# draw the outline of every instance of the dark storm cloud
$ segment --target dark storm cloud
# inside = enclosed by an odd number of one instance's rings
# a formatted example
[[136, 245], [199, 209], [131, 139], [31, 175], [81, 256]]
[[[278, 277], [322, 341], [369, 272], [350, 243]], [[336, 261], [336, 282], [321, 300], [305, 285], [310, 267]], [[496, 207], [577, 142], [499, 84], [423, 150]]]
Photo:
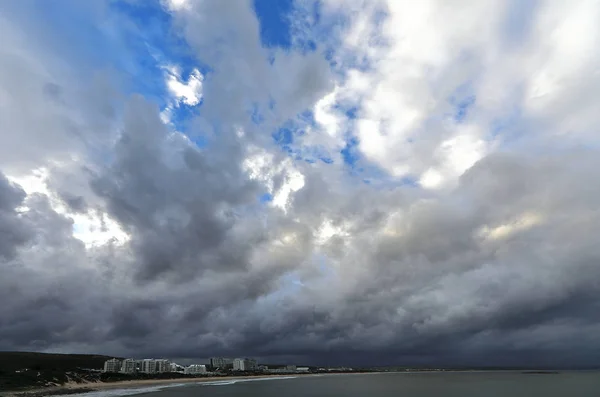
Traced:
[[88, 208], [87, 204], [82, 196], [74, 196], [69, 193], [65, 193], [61, 196], [63, 200], [72, 212], [81, 213], [87, 212]]
[[[19, 262], [30, 261], [25, 267], [4, 259], [2, 290], [14, 298], [2, 311], [2, 346], [49, 349], [83, 343], [91, 350], [100, 349], [137, 355], [195, 357], [216, 354], [250, 354], [263, 357], [295, 356], [309, 361], [389, 363], [406, 361], [448, 364], [542, 362], [550, 350], [561, 357], [569, 352], [569, 363], [591, 362], [586, 351], [597, 348], [592, 339], [599, 327], [598, 308], [600, 250], [597, 187], [589, 182], [598, 163], [594, 152], [581, 152], [566, 156], [549, 156], [535, 161], [517, 156], [493, 155], [477, 164], [444, 199], [418, 197], [403, 188], [388, 195], [369, 195], [368, 191], [335, 184], [319, 190], [319, 178], [306, 177], [305, 188], [294, 200], [294, 221], [274, 215], [261, 220], [251, 212], [258, 191], [234, 161], [215, 163], [217, 158], [171, 141], [155, 115], [157, 111], [135, 98], [113, 164], [92, 181], [110, 214], [130, 233], [131, 241], [111, 254], [104, 248], [86, 260], [81, 245], [70, 234], [71, 221], [51, 210], [43, 196], [26, 197], [20, 188], [2, 179], [2, 211], [11, 215], [15, 230], [35, 230], [38, 244], [52, 249], [51, 261], [25, 249]], [[310, 253], [317, 249], [313, 237], [316, 221], [309, 208], [318, 208], [319, 216], [344, 219], [352, 233], [341, 238], [329, 265], [336, 277], [329, 283], [319, 271], [311, 270]], [[280, 278], [293, 271], [304, 285], [279, 289]], [[529, 211], [538, 213], [539, 222], [522, 228], [519, 218]], [[25, 215], [18, 215], [16, 208], [24, 204], [32, 209]], [[293, 236], [289, 245], [277, 243], [281, 236]], [[576, 336], [593, 344], [584, 347], [572, 339]], [[81, 299], [96, 310], [82, 310]], [[108, 260], [110, 273], [99, 263]], [[21, 238], [21, 247], [33, 247]], [[500, 357], [488, 362], [491, 353]], [[71, 261], [78, 263], [74, 273]]]
[[[64, 114], [73, 103], [71, 86], [63, 81], [51, 83], [32, 71], [37, 64], [28, 57], [11, 57], [18, 47], [4, 47], [0, 56], [8, 54], [0, 86], [15, 94], [5, 114], [19, 110], [0, 129], [2, 162], [22, 158], [37, 166], [40, 159], [75, 151], [68, 161], [48, 165], [47, 194], [29, 193], [0, 175], [0, 349], [94, 352], [124, 356], [206, 357], [212, 355], [253, 355], [275, 363], [285, 357], [316, 364], [517, 364], [572, 365], [598, 363], [600, 322], [598, 297], [600, 293], [600, 186], [596, 181], [600, 161], [596, 150], [548, 154], [491, 154], [465, 173], [453, 189], [432, 191], [407, 186], [383, 188], [360, 183], [339, 165], [293, 164], [302, 174], [304, 185], [287, 200], [284, 210], [258, 201], [270, 184], [251, 177], [245, 163], [250, 154], [277, 151], [262, 169], [276, 192], [290, 182], [286, 159], [271, 142], [271, 127], [309, 107], [331, 88], [327, 61], [317, 52], [306, 55], [277, 53], [272, 66], [259, 42], [258, 25], [247, 1], [240, 7], [225, 7], [221, 2], [204, 2], [177, 18], [194, 49], [218, 72], [205, 80], [203, 116], [192, 127], [212, 125], [208, 145], [200, 150], [182, 135], [169, 130], [160, 119], [158, 109], [139, 95], [129, 100], [124, 112], [113, 107], [112, 93], [99, 81], [100, 91], [84, 103], [77, 130], [87, 149], [69, 139]], [[98, 214], [115, 221], [127, 237], [87, 247], [73, 236], [74, 218]], [[248, 102], [268, 103], [272, 98], [278, 102], [277, 112], [265, 115], [265, 126], [248, 123]], [[18, 30], [0, 23], [0, 31], [13, 38]], [[325, 220], [334, 232], [330, 237], [321, 229]], [[231, 39], [230, 45], [214, 46], [215, 40]], [[57, 203], [65, 207], [63, 215], [52, 206]]]
[[10, 182], [3, 173], [0, 172], [0, 258], [8, 259], [12, 259], [16, 253], [17, 247], [33, 237], [32, 231], [26, 228], [20, 220], [18, 208], [22, 204], [25, 197], [25, 192], [18, 186]]
[[[102, 298], [98, 297], [105, 294], [101, 279], [89, 264], [81, 263], [85, 256], [82, 243], [72, 237], [72, 220], [52, 210], [46, 196], [38, 194], [25, 195], [20, 187], [8, 184], [2, 175], [2, 201], [1, 220], [3, 249], [11, 242], [10, 255], [3, 255], [1, 260], [0, 297], [0, 344], [1, 349], [43, 349], [67, 341], [92, 341], [97, 336], [95, 320], [103, 317]], [[16, 234], [20, 235], [19, 239], [9, 238]], [[9, 219], [6, 214], [12, 214]]]
[[[326, 294], [328, 301], [319, 301], [309, 286], [293, 298], [286, 298], [274, 306], [265, 305], [262, 313], [241, 310], [234, 316], [243, 348], [261, 355], [317, 355], [324, 350], [342, 356], [349, 351], [391, 361], [407, 356], [422, 356], [433, 362], [438, 358], [446, 362], [476, 362], [490, 352], [500, 350], [494, 339], [500, 332], [506, 341], [504, 356], [515, 355], [498, 360], [515, 366], [526, 348], [530, 362], [542, 362], [548, 349], [559, 355], [569, 353], [570, 363], [577, 362], [573, 351], [585, 352], [567, 341], [567, 335], [585, 333], [589, 340], [598, 327], [597, 305], [600, 251], [596, 248], [600, 223], [595, 215], [598, 205], [590, 198], [598, 193], [585, 179], [597, 164], [593, 151], [531, 162], [518, 157], [494, 156], [484, 160], [465, 176], [461, 184], [444, 203], [432, 201], [413, 203], [397, 226], [396, 233], [389, 236], [381, 235], [382, 223], [370, 224], [363, 235], [349, 237], [351, 245], [339, 268], [340, 276], [364, 266], [363, 276], [350, 292], [337, 301], [335, 289]], [[515, 219], [526, 211], [540, 211], [541, 223], [495, 239], [481, 236], [481, 228], [494, 226], [492, 222], [520, 224]], [[494, 192], [503, 181], [511, 181], [514, 190], [493, 200]], [[566, 239], [565, 230], [584, 230], [588, 232]], [[546, 334], [555, 324], [560, 324], [561, 332]], [[540, 340], [528, 339], [529, 333], [544, 335]], [[351, 246], [366, 248], [364, 252], [357, 253]], [[568, 207], [568, 202], [577, 202], [577, 207]], [[336, 201], [337, 206], [344, 206], [344, 202]], [[398, 208], [388, 207], [390, 213]]]
[[140, 259], [138, 273], [142, 279], [153, 279], [161, 275], [174, 276], [182, 280], [208, 269], [217, 270], [233, 270], [248, 267], [248, 254], [252, 247], [262, 241], [263, 232], [257, 222], [251, 231], [240, 218], [245, 217], [246, 206], [250, 207], [256, 204], [259, 191], [257, 184], [247, 179], [240, 167], [241, 149], [236, 143], [226, 147], [215, 156], [195, 149], [181, 137], [170, 135], [158, 117], [158, 111], [138, 97], [131, 101], [125, 116], [124, 132], [115, 148], [116, 158], [111, 167], [93, 181], [94, 190], [101, 197], [106, 198], [109, 212], [132, 237], [131, 245]]

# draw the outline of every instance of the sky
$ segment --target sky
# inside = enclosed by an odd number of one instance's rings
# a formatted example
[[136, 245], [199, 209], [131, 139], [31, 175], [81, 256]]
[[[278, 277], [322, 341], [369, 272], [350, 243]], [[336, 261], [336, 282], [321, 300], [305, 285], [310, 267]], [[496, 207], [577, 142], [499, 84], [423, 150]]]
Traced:
[[600, 122], [600, 2], [592, 0], [459, 0], [454, 2], [397, 0], [20, 0], [0, 0], [0, 349], [200, 360], [212, 356], [251, 356], [263, 361], [326, 365], [486, 365], [565, 367], [600, 366]]

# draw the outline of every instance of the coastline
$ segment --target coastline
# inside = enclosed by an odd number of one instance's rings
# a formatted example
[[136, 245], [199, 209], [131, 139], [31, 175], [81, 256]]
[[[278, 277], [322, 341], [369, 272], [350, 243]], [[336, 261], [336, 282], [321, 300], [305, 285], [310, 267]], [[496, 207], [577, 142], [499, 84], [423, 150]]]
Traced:
[[[269, 375], [265, 376], [261, 375], [251, 376], [218, 376], [191, 378], [171, 379], [155, 379], [131, 380], [112, 382], [69, 383], [59, 386], [53, 387], [24, 390], [0, 392], [0, 397], [36, 397], [85, 393], [106, 390], [143, 388], [145, 387], [203, 383], [219, 381], [227, 382], [228, 381], [254, 379], [252, 380], [286, 378], [295, 377], [298, 375]], [[302, 374], [301, 376], [311, 376]]]

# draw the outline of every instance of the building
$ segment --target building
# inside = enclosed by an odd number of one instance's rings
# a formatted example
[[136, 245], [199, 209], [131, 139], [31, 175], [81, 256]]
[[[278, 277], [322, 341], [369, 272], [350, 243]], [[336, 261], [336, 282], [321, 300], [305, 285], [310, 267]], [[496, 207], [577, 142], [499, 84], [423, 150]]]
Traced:
[[120, 369], [120, 372], [125, 373], [135, 373], [136, 371], [136, 360], [132, 359], [126, 359], [122, 361]]
[[235, 358], [233, 361], [233, 370], [238, 371], [243, 371], [245, 370], [244, 359], [240, 358]]
[[156, 360], [152, 359], [143, 359], [141, 365], [141, 372], [149, 374], [151, 373], [155, 373], [156, 371]]
[[297, 367], [296, 370], [298, 372], [309, 372], [309, 367]]
[[233, 364], [233, 360], [229, 358], [219, 357], [211, 357], [209, 360], [210, 367], [213, 369], [222, 368], [220, 369], [227, 368], [231, 368], [232, 364]]
[[278, 368], [271, 368], [267, 370], [268, 373], [285, 374], [290, 374], [295, 373], [295, 370], [290, 370], [285, 367], [282, 367]]
[[246, 362], [247, 370], [256, 370], [258, 367], [257, 361], [253, 359], [246, 359]]
[[285, 369], [289, 371], [296, 371], [297, 368], [296, 365], [286, 365], [286, 368]]
[[171, 364], [169, 360], [163, 359], [159, 359], [161, 360], [155, 360], [155, 371], [156, 373], [160, 373], [171, 372]]
[[119, 372], [121, 368], [121, 361], [115, 358], [108, 360], [104, 363], [104, 372]]
[[251, 371], [256, 369], [257, 365], [256, 360], [245, 358], [237, 358], [233, 360], [233, 370], [236, 371]]
[[184, 371], [185, 374], [194, 375], [204, 374], [207, 373], [206, 366], [207, 365], [197, 364], [187, 366]]

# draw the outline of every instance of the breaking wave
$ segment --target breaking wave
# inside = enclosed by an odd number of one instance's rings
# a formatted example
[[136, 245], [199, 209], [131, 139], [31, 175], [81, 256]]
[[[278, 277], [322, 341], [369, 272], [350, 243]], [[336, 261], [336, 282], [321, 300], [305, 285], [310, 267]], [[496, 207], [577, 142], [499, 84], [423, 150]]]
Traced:
[[254, 378], [246, 379], [238, 379], [224, 380], [204, 382], [195, 383], [204, 386], [220, 386], [231, 385], [237, 383], [249, 382], [277, 380], [292, 379], [296, 378], [296, 376], [282, 376], [278, 377]]
[[209, 386], [223, 386], [246, 382], [268, 381], [290, 379], [296, 378], [296, 376], [280, 376], [276, 377], [255, 378], [243, 379], [236, 379], [222, 380], [203, 382], [167, 384], [163, 385], [150, 386], [135, 388], [137, 387], [117, 389], [100, 390], [96, 391], [72, 394], [57, 395], [53, 397], [117, 397], [157, 392], [169, 388], [194, 385]]
[[116, 389], [100, 390], [96, 391], [72, 394], [58, 395], [53, 397], [116, 397], [133, 395], [160, 391], [164, 389], [183, 386], [187, 385], [184, 382], [179, 384], [171, 384], [133, 388]]

